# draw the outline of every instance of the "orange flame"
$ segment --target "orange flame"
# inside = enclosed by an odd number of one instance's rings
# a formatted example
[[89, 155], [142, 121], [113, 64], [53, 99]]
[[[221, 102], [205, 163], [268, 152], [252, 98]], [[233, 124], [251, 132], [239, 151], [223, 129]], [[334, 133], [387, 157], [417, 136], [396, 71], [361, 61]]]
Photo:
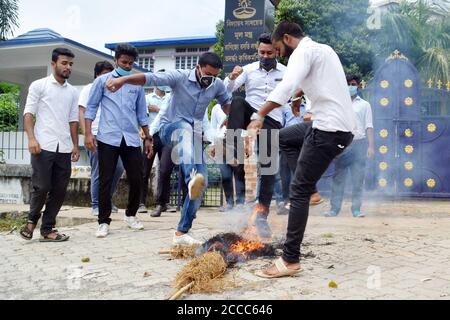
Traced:
[[264, 243], [245, 240], [237, 242], [230, 247], [230, 251], [233, 253], [240, 254], [246, 256], [246, 255], [255, 251], [260, 250], [265, 248], [265, 247]]

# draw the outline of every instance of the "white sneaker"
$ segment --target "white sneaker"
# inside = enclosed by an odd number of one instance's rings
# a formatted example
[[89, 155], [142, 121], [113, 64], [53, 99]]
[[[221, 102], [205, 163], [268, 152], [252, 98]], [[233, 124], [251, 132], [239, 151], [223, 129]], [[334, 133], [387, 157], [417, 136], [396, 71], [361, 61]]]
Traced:
[[143, 230], [144, 228], [143, 224], [136, 218], [138, 217], [129, 217], [125, 216], [124, 221], [127, 223], [128, 227], [134, 230]]
[[107, 224], [100, 224], [96, 233], [96, 237], [99, 238], [105, 238], [109, 233], [109, 225]]
[[197, 174], [197, 170], [193, 170], [191, 174], [191, 179], [188, 185], [189, 195], [190, 200], [196, 200], [201, 197], [205, 187], [205, 177], [201, 174]]
[[94, 216], [98, 216], [99, 214], [99, 209], [97, 208], [93, 208], [91, 212], [92, 215]]
[[175, 232], [173, 239], [173, 244], [176, 245], [193, 245], [197, 244], [201, 246], [202, 242], [195, 239], [188, 234], [185, 234], [181, 236], [177, 236]]

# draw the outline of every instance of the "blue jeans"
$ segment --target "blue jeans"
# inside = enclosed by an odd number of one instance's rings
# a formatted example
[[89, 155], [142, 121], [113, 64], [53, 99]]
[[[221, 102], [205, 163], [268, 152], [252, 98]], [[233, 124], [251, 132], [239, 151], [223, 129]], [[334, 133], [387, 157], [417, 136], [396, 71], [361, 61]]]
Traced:
[[362, 203], [362, 196], [365, 174], [365, 170], [367, 155], [367, 148], [368, 150], [367, 140], [354, 140], [352, 144], [340, 155], [335, 160], [335, 171], [333, 177], [331, 200], [331, 210], [338, 214], [340, 212], [343, 200], [345, 188], [345, 182], [348, 170], [350, 171], [352, 180], [352, 214], [356, 211], [360, 211]]
[[[98, 152], [94, 153], [88, 150], [87, 151], [90, 160], [91, 170], [91, 193], [92, 209], [98, 209], [99, 205], [99, 171], [98, 156]], [[124, 167], [120, 158], [119, 158], [114, 175], [112, 187], [111, 192], [111, 198], [114, 193], [120, 179], [124, 171]]]
[[[204, 159], [201, 130], [195, 130], [195, 135], [193, 125], [183, 120], [177, 122], [163, 125], [160, 130], [160, 135], [163, 145], [172, 145], [172, 156], [178, 156], [178, 159], [172, 159], [175, 164], [179, 164], [185, 180], [185, 184], [188, 185], [191, 179], [191, 174], [194, 170], [205, 177], [205, 183], [206, 187], [208, 175], [207, 168]], [[177, 231], [187, 234], [192, 227], [193, 220], [196, 218], [196, 214], [202, 203], [203, 196], [196, 200], [191, 200], [188, 194], [184, 202]]]

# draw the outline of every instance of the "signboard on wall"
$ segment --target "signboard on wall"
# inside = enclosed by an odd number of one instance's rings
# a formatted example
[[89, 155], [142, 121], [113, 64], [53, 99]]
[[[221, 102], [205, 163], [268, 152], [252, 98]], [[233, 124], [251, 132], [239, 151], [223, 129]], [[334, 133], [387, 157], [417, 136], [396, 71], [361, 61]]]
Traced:
[[231, 72], [235, 66], [243, 66], [258, 60], [258, 56], [257, 52], [258, 46], [258, 39], [261, 34], [267, 32], [272, 32], [274, 25], [274, 18], [275, 8], [271, 1], [267, 0], [226, 0], [226, 4], [224, 26], [224, 70], [227, 74]]

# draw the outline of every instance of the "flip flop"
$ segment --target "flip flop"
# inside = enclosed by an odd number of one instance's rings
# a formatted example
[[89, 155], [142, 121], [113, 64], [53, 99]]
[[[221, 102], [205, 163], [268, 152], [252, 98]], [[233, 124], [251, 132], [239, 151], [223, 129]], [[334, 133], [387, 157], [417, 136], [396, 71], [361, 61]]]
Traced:
[[320, 199], [319, 201], [314, 202], [310, 202], [310, 206], [316, 206], [324, 202], [324, 199]]
[[303, 271], [302, 269], [292, 270], [294, 269], [288, 269], [285, 265], [281, 257], [275, 261], [275, 265], [277, 269], [278, 273], [277, 273], [273, 275], [269, 275], [260, 270], [256, 272], [255, 273], [256, 276], [263, 278], [269, 279], [293, 276]]
[[61, 234], [55, 231], [52, 232], [55, 233], [56, 233], [56, 238], [54, 239], [48, 237], [48, 235], [44, 236], [41, 236], [41, 239], [40, 237], [39, 242], [64, 242], [68, 240], [69, 240], [70, 237], [64, 234]]

